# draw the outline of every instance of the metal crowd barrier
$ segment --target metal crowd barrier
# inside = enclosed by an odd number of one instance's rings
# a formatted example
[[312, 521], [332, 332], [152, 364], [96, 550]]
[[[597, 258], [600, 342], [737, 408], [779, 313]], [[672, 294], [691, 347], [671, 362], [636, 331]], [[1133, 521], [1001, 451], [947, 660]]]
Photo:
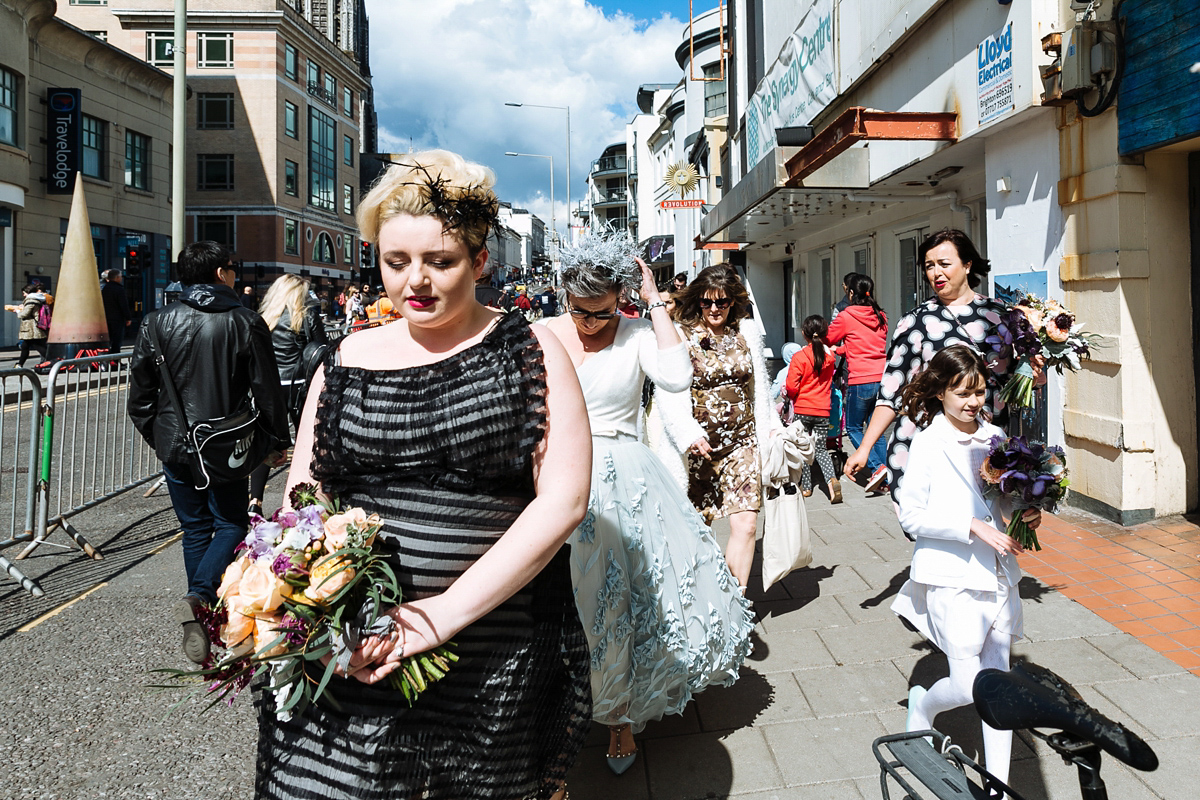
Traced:
[[138, 434], [127, 414], [132, 353], [63, 360], [55, 363], [49, 374], [41, 411], [41, 456], [35, 536], [17, 558], [25, 558], [42, 543], [69, 548], [46, 540], [56, 530], [63, 530], [87, 555], [99, 560], [102, 556], [69, 521], [70, 517], [161, 476], [161, 465], [152, 449]]
[[[0, 550], [33, 540], [37, 499], [37, 482], [41, 442], [39, 425], [43, 393], [40, 376], [28, 369], [0, 369], [0, 396], [4, 405], [0, 412], [0, 509], [9, 509], [9, 513], [0, 517], [8, 526], [7, 538], [0, 540]], [[0, 556], [0, 568], [34, 596], [41, 597], [45, 593], [38, 583], [24, 575], [9, 559]]]

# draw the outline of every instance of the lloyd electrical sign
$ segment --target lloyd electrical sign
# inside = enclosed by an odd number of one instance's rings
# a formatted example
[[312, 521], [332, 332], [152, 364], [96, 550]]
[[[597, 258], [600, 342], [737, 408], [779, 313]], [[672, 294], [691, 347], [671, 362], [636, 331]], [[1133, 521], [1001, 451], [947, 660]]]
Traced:
[[806, 124], [837, 97], [834, 76], [834, 29], [832, 0], [812, 0], [811, 5], [794, 32], [785, 42], [775, 63], [763, 78], [747, 104], [746, 117], [746, 146], [748, 168], [754, 166], [775, 144], [775, 129]]
[[978, 120], [981, 126], [1014, 108], [1012, 23], [1010, 23], [997, 33], [988, 37], [979, 44], [977, 51], [977, 86]]
[[47, 194], [72, 194], [76, 175], [79, 170], [82, 146], [81, 105], [81, 93], [79, 89], [48, 89], [47, 94]]

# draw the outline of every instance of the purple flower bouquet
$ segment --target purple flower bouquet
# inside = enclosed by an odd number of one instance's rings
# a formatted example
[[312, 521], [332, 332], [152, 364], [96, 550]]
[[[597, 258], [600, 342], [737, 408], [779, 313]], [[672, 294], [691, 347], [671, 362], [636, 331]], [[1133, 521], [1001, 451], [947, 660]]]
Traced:
[[1064, 451], [1058, 447], [1049, 447], [1036, 442], [1027, 442], [1024, 437], [1009, 437], [995, 436], [991, 441], [991, 450], [979, 470], [984, 483], [985, 496], [989, 498], [1007, 498], [1011, 504], [1011, 519], [1005, 532], [1025, 548], [1041, 549], [1035, 530], [1023, 521], [1023, 511], [1036, 508], [1053, 513], [1066, 494], [1069, 483]]
[[1023, 408], [1032, 407], [1035, 378], [1032, 360], [1041, 356], [1047, 368], [1055, 368], [1060, 374], [1064, 368], [1075, 372], [1080, 369], [1082, 359], [1089, 357], [1096, 336], [1081, 332], [1074, 316], [1056, 301], [1042, 299], [1028, 293], [1022, 300], [1002, 315], [999, 322], [985, 341], [991, 348], [992, 357], [997, 360], [1016, 359], [1017, 365], [1012, 376], [999, 392], [999, 399], [1009, 406]]

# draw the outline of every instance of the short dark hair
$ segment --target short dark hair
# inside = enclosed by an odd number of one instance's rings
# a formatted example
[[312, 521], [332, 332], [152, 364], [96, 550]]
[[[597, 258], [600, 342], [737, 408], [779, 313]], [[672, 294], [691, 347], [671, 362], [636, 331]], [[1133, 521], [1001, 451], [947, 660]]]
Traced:
[[921, 243], [918, 250], [918, 264], [923, 272], [925, 259], [928, 251], [946, 242], [953, 243], [960, 259], [968, 269], [968, 284], [971, 289], [977, 289], [983, 282], [990, 270], [990, 262], [981, 255], [966, 233], [959, 229], [945, 228], [932, 234]]
[[104, 279], [110, 282], [115, 281], [117, 277], [121, 276], [121, 270], [113, 268], [115, 269], [109, 269], [104, 271]]
[[218, 282], [216, 273], [218, 269], [228, 267], [231, 257], [229, 249], [214, 241], [199, 241], [185, 246], [179, 255], [177, 269], [179, 281], [185, 286]]
[[860, 275], [859, 273], [853, 271], [846, 274], [843, 279], [843, 287], [847, 289], [852, 289], [855, 281]]

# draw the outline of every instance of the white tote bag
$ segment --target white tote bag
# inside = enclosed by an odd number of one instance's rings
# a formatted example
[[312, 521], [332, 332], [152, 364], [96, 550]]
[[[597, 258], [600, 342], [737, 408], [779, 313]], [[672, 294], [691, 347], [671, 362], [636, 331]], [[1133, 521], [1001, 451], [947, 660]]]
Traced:
[[766, 447], [763, 460], [764, 526], [762, 579], [764, 592], [792, 571], [808, 565], [813, 560], [807, 516], [803, 497], [798, 486], [803, 465], [812, 463], [815, 453], [815, 445], [812, 438], [797, 422], [787, 427], [782, 435], [772, 437]]

